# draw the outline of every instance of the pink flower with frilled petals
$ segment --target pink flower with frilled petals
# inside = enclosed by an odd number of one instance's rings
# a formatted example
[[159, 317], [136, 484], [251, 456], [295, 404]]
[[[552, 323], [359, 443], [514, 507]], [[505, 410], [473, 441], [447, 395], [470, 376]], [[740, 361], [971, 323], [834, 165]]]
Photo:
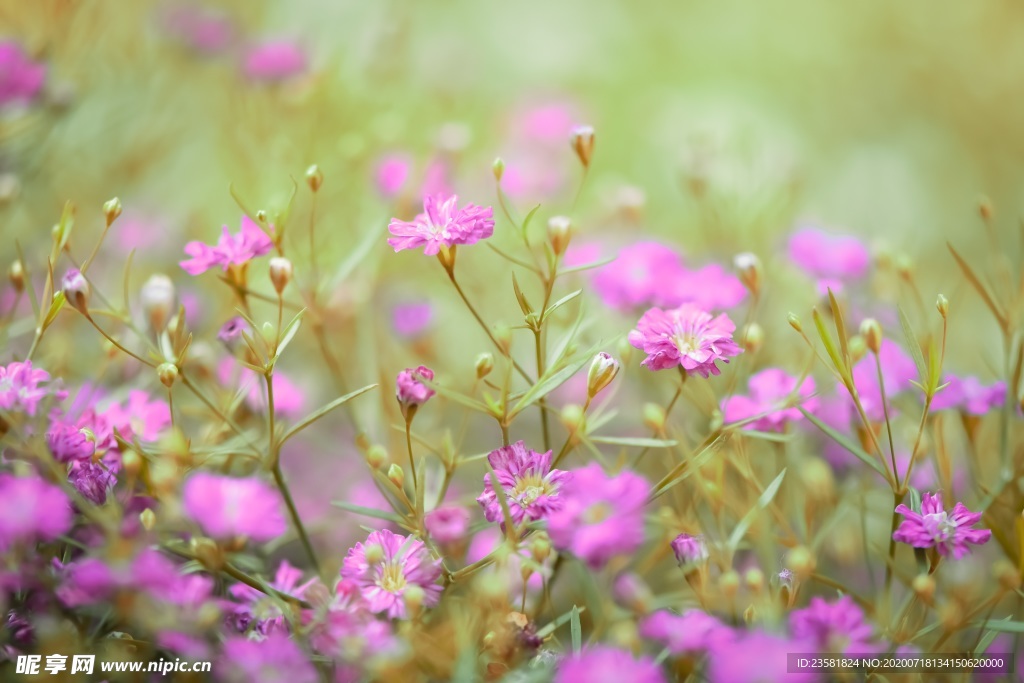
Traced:
[[34, 416], [42, 399], [49, 395], [53, 395], [59, 400], [65, 399], [68, 393], [52, 386], [46, 387], [40, 385], [50, 380], [50, 373], [38, 368], [33, 368], [32, 361], [16, 362], [0, 367], [0, 409], [10, 412], [23, 412], [30, 416]]
[[686, 655], [694, 655], [703, 652], [717, 644], [725, 642], [732, 638], [731, 630], [716, 618], [700, 610], [691, 609], [678, 616], [665, 610], [660, 610], [645, 618], [639, 625], [640, 636], [651, 640], [666, 648], [675, 656]]
[[864, 275], [870, 266], [870, 255], [866, 247], [856, 237], [845, 235], [833, 235], [811, 227], [805, 227], [796, 231], [791, 237], [789, 243], [789, 255], [793, 262], [809, 274], [819, 279], [828, 280], [856, 279]]
[[691, 375], [698, 374], [705, 378], [721, 373], [715, 362], [720, 360], [727, 363], [729, 358], [740, 354], [742, 350], [733, 340], [732, 336], [735, 326], [725, 313], [715, 317], [692, 304], [684, 304], [678, 308], [666, 311], [658, 308], [651, 308], [641, 317], [636, 329], [629, 333], [629, 344], [649, 354], [642, 364], [652, 370], [662, 370], [680, 366]]
[[[246, 406], [255, 411], [265, 411], [267, 406], [266, 395], [266, 382], [264, 378], [249, 368], [236, 363], [233, 358], [226, 358], [218, 365], [218, 377], [222, 384], [227, 385], [235, 383], [246, 396]], [[303, 390], [284, 373], [279, 369], [275, 369], [271, 380], [274, 393], [274, 407], [276, 415], [292, 416], [300, 414], [305, 406], [305, 396]]]
[[589, 648], [573, 656], [564, 658], [557, 666], [553, 683], [576, 683], [609, 681], [628, 681], [632, 683], [666, 683], [667, 679], [661, 668], [651, 659], [645, 656], [636, 659], [629, 651], [601, 645]]
[[[532, 520], [542, 519], [562, 508], [561, 489], [572, 476], [569, 472], [551, 469], [552, 451], [540, 453], [528, 449], [523, 441], [519, 441], [493, 451], [488, 455], [488, 460], [504, 492], [512, 520], [517, 526], [525, 518]], [[492, 481], [491, 474], [484, 474], [484, 492], [476, 499], [484, 511], [486, 519], [491, 522], [504, 522], [503, 512]]]
[[6, 474], [0, 474], [0, 550], [5, 550], [15, 544], [39, 541], [50, 541], [67, 532], [72, 527], [72, 509], [68, 499], [61, 489], [44, 481], [36, 476], [16, 477]]
[[184, 251], [191, 258], [179, 263], [183, 270], [194, 277], [218, 265], [225, 272], [231, 266], [240, 266], [246, 264], [254, 258], [267, 254], [273, 249], [273, 242], [270, 236], [247, 216], [242, 216], [240, 232], [231, 235], [227, 226], [223, 226], [221, 237], [216, 245], [209, 245], [194, 240], [186, 244]]
[[44, 64], [33, 62], [24, 51], [21, 45], [13, 41], [1, 41], [0, 46], [0, 106], [5, 106], [13, 103], [18, 104], [27, 104], [34, 100], [42, 88], [46, 78], [47, 68]]
[[[385, 613], [390, 618], [405, 618], [407, 613], [404, 596], [408, 586], [415, 585], [423, 589], [423, 605], [430, 608], [439, 602], [443, 587], [437, 582], [442, 572], [441, 560], [434, 560], [423, 542], [384, 530], [371, 533], [364, 543], [358, 543], [350, 549], [344, 561], [341, 571], [341, 577], [356, 582], [361, 589], [363, 599], [371, 613]], [[370, 559], [366, 555], [372, 548]]]
[[131, 390], [126, 403], [113, 405], [104, 413], [107, 420], [116, 427], [123, 435], [128, 434], [134, 435], [143, 441], [154, 441], [158, 439], [163, 430], [170, 426], [171, 420], [170, 408], [167, 402], [161, 399], [153, 399], [147, 392], [139, 390]]
[[802, 419], [803, 415], [797, 407], [779, 409], [796, 390], [802, 408], [811, 411], [815, 410], [817, 402], [812, 397], [815, 390], [814, 378], [806, 377], [798, 387], [799, 378], [792, 376], [777, 368], [769, 368], [752, 376], [748, 383], [749, 395], [732, 396], [723, 402], [722, 409], [725, 421], [730, 423], [743, 421], [759, 415], [763, 416], [747, 424], [744, 428], [765, 431], [782, 431], [785, 423]]
[[117, 483], [116, 475], [104, 464], [85, 460], [70, 463], [68, 480], [82, 496], [98, 505], [104, 504], [109, 493]]
[[724, 269], [721, 265], [712, 263], [695, 270], [682, 269], [674, 274], [670, 274], [657, 287], [650, 303], [658, 307], [673, 308], [686, 302], [708, 311], [728, 309], [738, 306], [746, 298], [748, 290], [737, 277]]
[[949, 384], [934, 396], [930, 408], [933, 411], [956, 409], [970, 415], [980, 416], [986, 414], [992, 409], [1003, 405], [1006, 395], [1006, 382], [998, 381], [988, 386], [983, 385], [977, 377], [971, 376], [960, 377], [948, 376], [943, 381]]
[[285, 40], [274, 40], [257, 45], [249, 49], [245, 55], [243, 68], [247, 77], [254, 81], [273, 82], [280, 82], [301, 74], [307, 69], [307, 59], [306, 55], [300, 46], [293, 42]]
[[814, 597], [807, 608], [796, 610], [790, 614], [790, 627], [794, 637], [812, 643], [819, 652], [851, 653], [872, 653], [877, 651], [878, 645], [870, 643], [872, 636], [872, 626], [865, 621], [863, 612], [848, 595], [830, 603], [819, 597]]
[[399, 373], [396, 379], [396, 395], [398, 402], [404, 406], [420, 406], [432, 397], [436, 392], [420, 382], [420, 378], [430, 381], [434, 379], [434, 372], [425, 366], [420, 366], [414, 369], [409, 368]]
[[643, 510], [650, 488], [644, 477], [627, 470], [609, 478], [598, 463], [592, 463], [586, 467], [572, 471], [572, 477], [561, 488], [562, 506], [548, 516], [549, 535], [556, 549], [570, 551], [593, 568], [601, 568], [615, 555], [627, 555], [633, 552], [642, 544], [644, 535], [644, 517]]
[[56, 421], [47, 432], [46, 437], [47, 444], [56, 461], [64, 464], [74, 461], [86, 460], [92, 456], [96, 449], [95, 441], [90, 438], [78, 426]]
[[183, 504], [186, 513], [201, 526], [209, 536], [220, 539], [229, 539], [243, 535], [258, 542], [268, 541], [284, 533], [287, 527], [282, 511], [279, 493], [261, 480], [254, 478], [237, 478], [198, 472], [190, 477], [185, 483], [183, 493]]
[[396, 218], [389, 223], [389, 231], [394, 237], [388, 239], [388, 243], [396, 252], [423, 246], [425, 255], [436, 255], [442, 247], [473, 244], [492, 235], [494, 227], [492, 208], [468, 204], [460, 209], [457, 204], [457, 195], [446, 198], [439, 196], [429, 196], [424, 199], [424, 213], [420, 214], [411, 222], [402, 221]]
[[924, 493], [919, 514], [902, 503], [894, 509], [896, 513], [903, 515], [904, 519], [893, 535], [893, 539], [916, 548], [935, 548], [942, 555], [960, 559], [970, 551], [970, 545], [982, 545], [990, 540], [992, 533], [989, 529], [972, 529], [973, 526], [981, 521], [982, 513], [971, 512], [963, 503], [957, 502], [951, 512], [944, 511], [942, 499], [939, 494]]

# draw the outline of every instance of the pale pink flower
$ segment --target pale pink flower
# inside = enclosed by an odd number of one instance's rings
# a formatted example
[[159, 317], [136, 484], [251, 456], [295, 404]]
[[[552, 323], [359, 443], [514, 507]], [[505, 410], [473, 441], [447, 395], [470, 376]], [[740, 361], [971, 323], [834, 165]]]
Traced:
[[286, 80], [301, 74], [307, 69], [307, 58], [305, 53], [297, 43], [286, 40], [271, 40], [252, 47], [245, 53], [243, 69], [247, 77], [254, 81], [271, 82], [278, 82]]
[[795, 264], [816, 278], [840, 280], [855, 279], [865, 275], [870, 265], [870, 255], [866, 247], [856, 237], [845, 235], [833, 235], [811, 227], [805, 227], [796, 231], [791, 237], [789, 243], [789, 255]]
[[62, 401], [68, 393], [53, 386], [41, 386], [50, 380], [50, 373], [38, 368], [33, 368], [32, 361], [16, 362], [0, 367], [0, 410], [11, 412], [23, 412], [30, 416], [35, 416], [39, 404], [46, 396], [51, 395]]
[[937, 494], [925, 493], [922, 499], [920, 512], [915, 512], [902, 503], [894, 509], [896, 513], [903, 515], [904, 519], [893, 535], [894, 540], [908, 544], [916, 548], [936, 548], [939, 554], [959, 559], [968, 554], [971, 545], [982, 545], [990, 540], [992, 533], [989, 529], [972, 529], [973, 526], [981, 521], [982, 513], [971, 512], [963, 503], [957, 502], [952, 511], [948, 512], [944, 510], [941, 496]]
[[287, 528], [282, 509], [282, 502], [278, 492], [261, 480], [254, 478], [236, 478], [211, 474], [206, 472], [198, 472], [187, 479], [184, 486], [182, 500], [186, 514], [198, 523], [209, 536], [220, 539], [230, 539], [241, 535], [258, 542], [269, 541], [281, 535]]
[[674, 274], [669, 274], [655, 291], [651, 301], [654, 306], [666, 308], [673, 308], [685, 303], [691, 303], [702, 309], [710, 311], [728, 309], [738, 306], [747, 296], [748, 290], [738, 278], [718, 264], [711, 263], [696, 270], [682, 269]]
[[[897, 394], [911, 388], [911, 381], [917, 378], [917, 368], [912, 358], [896, 343], [888, 339], [883, 339], [878, 357], [882, 372], [886, 397], [890, 400]], [[878, 379], [878, 371], [874, 354], [868, 352], [854, 367], [852, 373], [855, 387], [866, 414], [873, 420], [883, 420], [885, 416], [881, 389]], [[845, 388], [839, 388], [839, 392], [845, 392]]]
[[615, 260], [596, 270], [592, 277], [594, 288], [605, 305], [618, 310], [627, 311], [637, 307], [652, 304], [665, 284], [681, 277], [684, 270], [681, 257], [673, 248], [657, 242], [643, 241], [629, 245], [620, 250]]
[[791, 631], [794, 637], [812, 643], [818, 652], [853, 653], [878, 653], [879, 644], [869, 642], [873, 632], [872, 626], [865, 620], [863, 610], [847, 595], [830, 603], [819, 597], [812, 598], [809, 606], [792, 612], [789, 617]]
[[[551, 468], [552, 452], [539, 453], [528, 449], [522, 440], [500, 448], [489, 453], [488, 460], [497, 478], [498, 484], [502, 487], [513, 523], [517, 525], [525, 519], [536, 520], [545, 518], [562, 507], [561, 489], [572, 477], [571, 473]], [[491, 473], [484, 474], [484, 491], [476, 500], [483, 508], [486, 519], [491, 522], [504, 522], [504, 515], [492, 481]]]
[[782, 431], [785, 423], [802, 419], [803, 415], [797, 407], [778, 409], [796, 390], [800, 406], [809, 411], [816, 410], [817, 402], [812, 396], [815, 390], [815, 384], [812, 377], [806, 377], [798, 387], [799, 378], [788, 374], [777, 368], [769, 368], [752, 376], [748, 381], [749, 396], [735, 395], [725, 400], [722, 405], [722, 409], [725, 421], [730, 423], [743, 421], [759, 415], [763, 416], [746, 424], [744, 428], [765, 431]]
[[41, 63], [33, 62], [16, 41], [0, 41], [0, 107], [12, 104], [27, 104], [32, 102], [41, 90], [46, 79], [47, 67]]
[[381, 158], [377, 164], [375, 178], [378, 191], [386, 198], [392, 198], [398, 195], [406, 183], [410, 174], [412, 163], [409, 157], [404, 154], [392, 154]]
[[[395, 534], [387, 530], [372, 532], [364, 543], [358, 543], [350, 549], [344, 561], [341, 571], [341, 577], [358, 583], [368, 609], [375, 613], [384, 613], [390, 618], [406, 618], [407, 612], [404, 596], [408, 586], [415, 585], [423, 589], [423, 605], [430, 608], [439, 602], [443, 588], [438, 582], [442, 569], [440, 560], [434, 560], [422, 541]], [[371, 564], [375, 554], [380, 561]], [[372, 546], [371, 559], [366, 557]]]
[[399, 336], [407, 338], [417, 337], [425, 332], [431, 325], [433, 318], [433, 305], [429, 301], [409, 302], [396, 305], [392, 310], [392, 327]]
[[452, 195], [446, 199], [441, 196], [429, 196], [424, 199], [424, 213], [420, 214], [411, 223], [394, 218], [389, 225], [389, 231], [394, 237], [388, 239], [388, 243], [396, 252], [423, 246], [425, 255], [435, 255], [444, 247], [473, 244], [492, 235], [494, 226], [492, 208], [469, 204], [462, 208], [458, 208], [456, 195]]
[[[231, 611], [231, 621], [240, 632], [246, 632], [251, 628], [257, 635], [266, 636], [275, 632], [288, 633], [288, 621], [280, 609], [280, 601], [275, 598], [270, 598], [264, 593], [242, 583], [234, 583], [227, 590], [236, 602], [227, 603], [226, 607]], [[290, 565], [287, 561], [281, 561], [273, 581], [269, 583], [270, 587], [284, 594], [297, 598], [304, 598], [307, 590], [319, 581], [315, 577], [302, 583], [303, 571]]]
[[678, 616], [665, 610], [660, 610], [642, 620], [639, 625], [639, 633], [644, 638], [649, 639], [666, 648], [675, 656], [691, 656], [699, 654], [716, 645], [727, 642], [733, 637], [731, 629], [714, 617], [700, 610], [691, 609]]
[[706, 678], [711, 683], [811, 683], [823, 680], [817, 673], [792, 673], [789, 669], [788, 653], [815, 653], [813, 645], [805, 641], [791, 640], [785, 637], [761, 631], [745, 632], [736, 631], [734, 639], [725, 639], [712, 645], [707, 660]]
[[434, 378], [434, 372], [425, 366], [420, 366], [414, 369], [408, 368], [397, 375], [396, 382], [396, 395], [398, 402], [404, 406], [418, 406], [422, 405], [433, 396], [436, 392], [420, 382], [421, 378], [431, 382]]
[[427, 513], [424, 517], [424, 527], [432, 539], [441, 544], [453, 543], [463, 540], [467, 535], [470, 519], [470, 513], [463, 506], [445, 505]]
[[246, 264], [254, 258], [267, 254], [273, 249], [273, 242], [270, 236], [247, 216], [242, 216], [240, 232], [232, 235], [226, 225], [222, 227], [222, 235], [217, 244], [212, 246], [195, 240], [187, 243], [184, 250], [191, 258], [178, 264], [190, 275], [196, 276], [216, 266], [226, 271], [232, 266], [240, 266]]
[[717, 375], [721, 373], [715, 362], [720, 361], [727, 363], [729, 358], [740, 354], [742, 350], [733, 340], [732, 336], [735, 326], [725, 313], [715, 317], [692, 304], [684, 304], [678, 308], [666, 311], [658, 308], [651, 308], [641, 317], [636, 329], [629, 334], [628, 342], [649, 355], [641, 364], [652, 370], [662, 370], [680, 366], [691, 375], [698, 374], [706, 378], [712, 374]]
[[144, 441], [154, 441], [158, 439], [163, 430], [170, 426], [171, 422], [170, 408], [167, 402], [161, 399], [153, 399], [147, 392], [140, 390], [131, 390], [128, 399], [124, 404], [114, 404], [104, 412], [104, 416], [112, 424], [127, 438], [133, 435]]
[[[218, 367], [218, 378], [222, 384], [227, 385], [237, 383], [238, 389], [245, 394], [248, 407], [254, 411], [265, 411], [267, 406], [266, 395], [266, 383], [264, 378], [249, 368], [239, 364], [231, 357], [223, 359]], [[275, 414], [286, 416], [293, 416], [301, 414], [306, 404], [304, 391], [284, 373], [276, 367], [271, 380], [273, 385]]]
[[274, 634], [262, 640], [253, 640], [240, 636], [225, 640], [221, 656], [216, 665], [217, 680], [226, 683], [317, 683], [319, 677], [316, 668], [301, 648], [284, 634]]
[[162, 27], [172, 36], [197, 52], [208, 55], [220, 53], [229, 47], [234, 35], [234, 27], [229, 17], [221, 13], [194, 6], [185, 6], [173, 7], [166, 12]]

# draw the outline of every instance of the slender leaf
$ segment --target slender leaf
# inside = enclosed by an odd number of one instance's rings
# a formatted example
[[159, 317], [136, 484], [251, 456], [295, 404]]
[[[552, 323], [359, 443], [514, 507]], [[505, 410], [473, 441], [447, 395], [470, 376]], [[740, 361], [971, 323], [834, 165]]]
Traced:
[[757, 502], [740, 521], [734, 529], [728, 541], [729, 546], [734, 550], [737, 548], [739, 543], [750, 527], [759, 513], [763, 511], [771, 503], [781, 486], [787, 470], [784, 468], [779, 474], [768, 486], [759, 497]]
[[578, 607], [574, 605], [571, 614], [571, 635], [573, 652], [579, 654], [582, 649], [582, 630], [580, 620], [580, 613]]
[[332, 505], [339, 508], [352, 513], [368, 517], [380, 519], [398, 524], [402, 524], [404, 520], [400, 516], [395, 513], [357, 505], [343, 501], [332, 501]]
[[574, 613], [577, 620], [580, 614], [586, 612], [586, 607], [579, 608], [574, 605], [573, 610], [565, 613], [553, 620], [537, 631], [537, 636], [541, 638], [545, 638], [553, 633], [559, 628], [574, 618]]
[[537, 204], [526, 215], [520, 227], [524, 240], [527, 240], [527, 231], [532, 220], [542, 205]]
[[926, 363], [923, 356], [920, 343], [906, 314], [902, 307], [897, 306], [900, 323], [905, 337], [910, 348], [911, 354], [919, 374], [919, 379], [922, 384], [927, 385], [928, 372]]
[[611, 258], [604, 259], [594, 262], [572, 267], [559, 271], [558, 274], [560, 276], [572, 273], [579, 272], [596, 268], [601, 267], [615, 261], [617, 257], [609, 257]]
[[643, 448], [670, 448], [674, 447], [679, 443], [675, 440], [665, 440], [652, 438], [636, 437], [589, 436], [590, 440], [596, 443], [612, 445], [629, 446]]
[[371, 384], [340, 397], [330, 402], [304, 418], [288, 430], [282, 438], [282, 444], [289, 439], [346, 402], [378, 386], [377, 384]]
[[844, 362], [844, 368], [850, 370], [851, 359], [848, 348], [847, 331], [841, 307], [830, 287], [828, 289], [828, 295], [842, 355], [842, 359]]
[[505, 259], [514, 264], [527, 269], [535, 273], [538, 272], [537, 267], [513, 256], [505, 252], [497, 247], [489, 241], [485, 244], [500, 256]]
[[545, 310], [541, 319], [542, 322], [548, 318], [554, 311], [582, 294], [582, 289], [579, 289], [561, 298], [557, 301], [549, 306], [546, 311]]
[[984, 284], [980, 280], [971, 268], [955, 249], [951, 243], [947, 242], [947, 246], [952, 255], [957, 262], [965, 276], [973, 287], [981, 297], [989, 309], [996, 318], [1003, 330], [1007, 329], [1008, 323], [1006, 315], [994, 300]]
[[509, 413], [513, 416], [560, 386], [592, 360], [591, 355], [588, 353], [554, 373], [541, 378], [523, 397]]
[[489, 415], [493, 414], [490, 408], [483, 403], [471, 397], [435, 382], [419, 377], [418, 381], [445, 398], [453, 401], [473, 410]]
[[1024, 622], [1020, 621], [1015, 621], [1007, 619], [996, 621], [980, 621], [974, 622], [971, 626], [977, 628], [986, 629], [997, 632], [1006, 633], [1024, 633]]
[[872, 457], [842, 434], [838, 432], [801, 407], [797, 408], [806, 418], [834, 441], [851, 453], [874, 470], [888, 479], [888, 475], [876, 459]]

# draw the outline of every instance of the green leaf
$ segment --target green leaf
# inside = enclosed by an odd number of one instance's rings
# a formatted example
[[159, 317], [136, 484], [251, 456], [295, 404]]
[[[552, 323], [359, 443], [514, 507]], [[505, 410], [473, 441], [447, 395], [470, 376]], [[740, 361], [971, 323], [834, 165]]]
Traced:
[[644, 448], [670, 448], [674, 447], [679, 443], [675, 440], [667, 440], [651, 438], [636, 437], [589, 436], [590, 440], [596, 443]]
[[537, 204], [527, 214], [524, 219], [520, 228], [524, 240], [528, 239], [527, 232], [530, 224], [535, 215], [541, 207], [541, 205]]
[[984, 636], [979, 641], [973, 652], [976, 657], [980, 653], [985, 653], [988, 648], [999, 634], [999, 630], [993, 627], [994, 624], [1001, 623], [1005, 623], [1010, 621], [1011, 617], [1007, 617], [994, 623], [991, 619], [984, 628], [988, 629]]
[[841, 434], [801, 407], [797, 408], [806, 418], [834, 441], [859, 459], [874, 470], [888, 479], [888, 474], [878, 462], [878, 461], [852, 442], [846, 436]]
[[357, 505], [341, 501], [332, 501], [332, 505], [346, 511], [368, 517], [375, 518], [399, 524], [404, 524], [404, 519], [395, 513]]
[[372, 230], [368, 230], [362, 241], [351, 252], [347, 259], [340, 264], [337, 270], [332, 276], [329, 288], [334, 288], [347, 278], [359, 265], [364, 264], [368, 255], [380, 239], [378, 231]]
[[542, 316], [541, 322], [545, 321], [553, 312], [565, 304], [578, 297], [582, 293], [582, 289], [579, 289], [563, 297], [549, 306]]
[[486, 415], [493, 415], [491, 409], [483, 403], [469, 396], [432, 381], [420, 377], [417, 378], [420, 383], [435, 391], [438, 395], [471, 409]]
[[579, 615], [586, 612], [586, 607], [579, 608], [574, 605], [573, 610], [565, 613], [553, 620], [537, 631], [537, 636], [541, 638], [545, 638], [553, 633], [559, 628], [574, 618], [579, 619]]
[[297, 333], [301, 323], [301, 319], [306, 310], [306, 308], [301, 309], [287, 325], [282, 335], [281, 340], [278, 345], [275, 355], [271, 362], [274, 363], [281, 355], [284, 350], [292, 340]]
[[251, 210], [235, 189], [232, 183], [229, 183], [229, 192], [237, 205], [243, 212], [250, 219], [257, 225], [262, 227], [260, 222], [256, 216], [257, 212]]
[[[767, 441], [783, 443], [793, 440], [793, 434], [789, 433], [767, 432], [749, 429], [735, 430], [736, 435]], [[726, 425], [727, 428], [732, 425]]]
[[588, 353], [552, 374], [545, 373], [545, 377], [539, 378], [537, 384], [530, 388], [523, 397], [510, 412], [510, 416], [515, 416], [527, 407], [560, 386], [592, 360], [592, 354]]
[[848, 374], [845, 365], [839, 355], [831, 336], [825, 327], [820, 313], [816, 308], [812, 312], [812, 317], [820, 338], [832, 363], [834, 368], [841, 376], [848, 386], [852, 385], [852, 380], [847, 381]]
[[377, 384], [371, 384], [340, 397], [330, 402], [304, 418], [288, 430], [282, 438], [281, 443], [283, 443], [301, 431], [348, 401], [378, 386]]
[[535, 273], [539, 272], [536, 266], [533, 265], [510, 255], [497, 247], [489, 241], [484, 243], [500, 256], [505, 259], [514, 264], [527, 269]]
[[990, 311], [996, 318], [1003, 330], [1006, 330], [1008, 326], [1007, 316], [996, 303], [987, 289], [967, 263], [954, 248], [951, 243], [947, 242], [947, 246], [952, 255], [957, 262], [966, 278], [981, 297]]
[[910, 352], [917, 368], [920, 384], [927, 386], [928, 374], [927, 366], [921, 350], [921, 346], [914, 332], [908, 317], [902, 307], [897, 306], [897, 309], [903, 333], [910, 348]]
[[978, 621], [971, 624], [972, 627], [977, 628], [986, 629], [997, 632], [1006, 633], [1024, 633], [1024, 622], [1020, 621], [1013, 621], [1008, 618], [997, 621]]
[[848, 372], [851, 368], [851, 358], [849, 353], [846, 327], [841, 307], [830, 287], [828, 289], [828, 295], [842, 355], [842, 359], [844, 363], [844, 367]]
[[571, 614], [571, 635], [573, 652], [579, 654], [582, 649], [582, 632], [580, 620], [580, 613], [578, 607], [574, 604]]
[[733, 551], [738, 547], [739, 543], [759, 513], [763, 511], [771, 502], [777, 493], [785, 476], [787, 470], [784, 468], [777, 477], [773, 480], [759, 497], [757, 502], [740, 521], [734, 529], [729, 539], [728, 544]]
[[611, 258], [604, 259], [594, 262], [564, 269], [559, 271], [558, 274], [560, 276], [572, 273], [579, 272], [600, 267], [608, 264], [616, 260], [617, 257], [609, 257]]

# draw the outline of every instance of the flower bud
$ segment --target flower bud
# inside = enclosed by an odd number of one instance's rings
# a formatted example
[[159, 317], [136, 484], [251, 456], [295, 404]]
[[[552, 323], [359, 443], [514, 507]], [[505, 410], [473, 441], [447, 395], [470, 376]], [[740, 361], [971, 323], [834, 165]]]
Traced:
[[943, 295], [939, 294], [937, 298], [936, 305], [937, 310], [944, 319], [948, 316], [949, 308], [949, 302], [947, 298]]
[[239, 343], [243, 338], [243, 332], [248, 331], [248, 323], [240, 316], [235, 316], [224, 323], [218, 332], [217, 337], [232, 353], [239, 347]]
[[644, 581], [638, 574], [631, 572], [622, 573], [613, 583], [613, 595], [618, 603], [639, 614], [644, 614], [649, 610], [649, 606], [654, 597], [653, 593]]
[[762, 274], [762, 267], [759, 258], [754, 254], [750, 252], [745, 252], [737, 255], [734, 259], [734, 266], [741, 281], [753, 295], [757, 295], [760, 289]]
[[816, 561], [811, 551], [807, 548], [803, 546], [797, 546], [790, 550], [787, 556], [786, 564], [792, 571], [795, 578], [801, 582], [806, 580], [814, 573], [816, 566]]
[[877, 354], [880, 352], [882, 339], [882, 330], [878, 321], [873, 318], [867, 318], [862, 321], [859, 331], [864, 340], [867, 347], [872, 353]]
[[903, 279], [909, 281], [911, 278], [914, 264], [911, 258], [906, 255], [899, 255], [896, 259], [894, 264], [898, 275]]
[[221, 550], [212, 539], [202, 537], [196, 538], [194, 537], [191, 542], [190, 547], [191, 552], [204, 568], [213, 573], [219, 572], [224, 565], [225, 559]]
[[323, 173], [315, 163], [307, 168], [305, 175], [307, 184], [314, 193], [318, 191], [322, 185], [323, 181]]
[[157, 369], [157, 374], [160, 381], [164, 386], [170, 388], [176, 380], [179, 374], [177, 366], [172, 363], [166, 362], [159, 365]]
[[488, 352], [479, 353], [475, 363], [476, 379], [482, 379], [489, 375], [493, 371], [494, 365], [494, 358], [492, 354]]
[[703, 535], [692, 535], [684, 533], [680, 533], [670, 544], [677, 561], [680, 566], [702, 562], [708, 558], [708, 549]]
[[270, 278], [276, 291], [280, 295], [291, 280], [293, 273], [292, 263], [286, 257], [275, 257], [270, 259], [269, 264], [269, 272]]
[[646, 427], [656, 434], [660, 434], [664, 433], [666, 418], [666, 413], [664, 408], [658, 404], [650, 403], [646, 403], [643, 407], [643, 422]]
[[139, 518], [141, 524], [146, 531], [151, 531], [154, 527], [156, 523], [156, 516], [151, 508], [147, 508], [140, 513]]
[[503, 177], [505, 169], [505, 164], [503, 160], [499, 157], [494, 160], [492, 167], [492, 171], [496, 182], [500, 183]]
[[68, 303], [84, 314], [88, 315], [88, 302], [91, 290], [89, 284], [79, 270], [75, 269], [70, 269], [65, 275], [62, 282], [62, 290]]
[[577, 404], [569, 404], [562, 408], [560, 415], [561, 421], [570, 434], [575, 434], [584, 424], [585, 418], [585, 414], [582, 407]]
[[404, 604], [410, 616], [416, 616], [422, 608], [425, 596], [425, 592], [423, 588], [416, 584], [408, 584], [405, 588], [403, 595]]
[[267, 321], [262, 324], [260, 331], [263, 338], [267, 343], [269, 345], [274, 344], [276, 338], [277, 330], [276, 326], [271, 321]]
[[378, 470], [382, 468], [387, 461], [388, 458], [387, 453], [384, 447], [378, 444], [373, 444], [366, 452], [366, 461], [370, 468], [374, 470]]
[[739, 337], [740, 343], [746, 351], [753, 353], [760, 349], [763, 344], [764, 338], [764, 332], [762, 327], [754, 321], [744, 326], [741, 330]]
[[719, 579], [719, 588], [724, 596], [729, 600], [733, 600], [737, 594], [740, 586], [740, 577], [736, 571], [730, 569], [722, 574]]
[[499, 324], [494, 328], [494, 336], [503, 354], [508, 355], [510, 351], [512, 339], [512, 331], [507, 325]]
[[926, 604], [931, 604], [936, 588], [935, 580], [929, 574], [920, 574], [913, 579], [912, 584], [912, 588], [919, 598]]
[[25, 276], [23, 264], [19, 258], [10, 265], [8, 272], [8, 277], [11, 284], [15, 291], [19, 293], [23, 291], [25, 286]]
[[787, 317], [788, 322], [791, 327], [798, 332], [802, 332], [802, 325], [799, 317], [792, 313], [789, 313]]
[[534, 560], [539, 563], [544, 562], [550, 555], [552, 549], [552, 545], [550, 540], [546, 533], [539, 531], [536, 535], [531, 537], [529, 545], [529, 549]]
[[138, 475], [141, 470], [143, 463], [142, 458], [138, 452], [133, 449], [127, 449], [122, 452], [121, 459], [122, 469], [129, 478], [134, 477]]
[[857, 364], [866, 354], [868, 350], [864, 337], [858, 334], [850, 337], [847, 345], [852, 363]]
[[394, 485], [400, 489], [402, 489], [404, 485], [404, 471], [398, 464], [392, 463], [389, 467], [387, 473], [387, 477]]
[[120, 199], [115, 197], [104, 203], [103, 208], [106, 220], [106, 224], [108, 227], [122, 214], [122, 205]]
[[160, 274], [153, 274], [141, 288], [140, 298], [144, 313], [152, 329], [157, 332], [163, 332], [174, 310], [176, 298], [175, 289], [173, 284], [168, 276]]
[[592, 157], [595, 139], [594, 128], [590, 126], [578, 126], [572, 131], [570, 142], [572, 147], [584, 168], [589, 168]]
[[754, 593], [759, 593], [764, 589], [765, 583], [765, 577], [763, 572], [757, 568], [751, 568], [744, 574], [744, 581], [748, 588]]
[[376, 566], [382, 563], [385, 559], [385, 555], [383, 547], [376, 543], [369, 543], [364, 548], [364, 553], [367, 564], [371, 566]]
[[835, 500], [835, 479], [831, 467], [824, 459], [812, 457], [804, 461], [799, 471], [801, 480], [805, 487], [809, 500], [821, 503], [830, 503]]
[[608, 354], [604, 352], [600, 352], [594, 358], [589, 368], [587, 384], [588, 397], [592, 399], [612, 382], [620, 369], [620, 365], [618, 361]]
[[549, 219], [547, 227], [547, 233], [549, 241], [555, 254], [559, 256], [563, 254], [571, 241], [571, 222], [569, 218], [564, 216], [555, 216]]

